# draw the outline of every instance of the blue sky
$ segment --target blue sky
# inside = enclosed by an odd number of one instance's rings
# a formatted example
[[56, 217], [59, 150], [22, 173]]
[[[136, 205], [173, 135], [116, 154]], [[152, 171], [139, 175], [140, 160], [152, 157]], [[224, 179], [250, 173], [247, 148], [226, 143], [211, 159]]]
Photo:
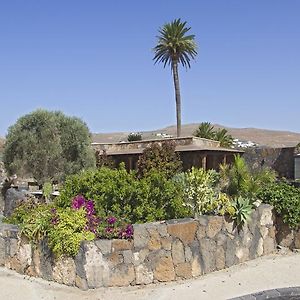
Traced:
[[243, 1], [239, 0], [181, 1], [173, 0], [129, 1], [67, 0], [36, 1], [28, 0], [2, 0], [0, 4], [0, 98], [1, 107], [0, 135], [5, 135], [8, 127], [22, 115], [38, 108], [63, 111], [67, 114], [81, 117], [93, 132], [128, 131], [149, 130], [175, 124], [175, 105], [173, 84], [170, 69], [153, 64], [152, 57], [158, 28], [165, 23], [179, 17], [191, 26], [199, 47], [197, 59], [189, 70], [180, 69], [183, 123], [207, 121], [235, 127], [255, 127], [296, 131], [300, 132], [299, 114], [300, 86], [300, 0], [259, 0]]

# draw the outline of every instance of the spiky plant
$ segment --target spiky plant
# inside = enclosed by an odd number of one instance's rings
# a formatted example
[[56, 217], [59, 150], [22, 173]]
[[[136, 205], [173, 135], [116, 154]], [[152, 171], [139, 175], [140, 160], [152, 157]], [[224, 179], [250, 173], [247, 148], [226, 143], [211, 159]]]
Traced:
[[250, 220], [251, 213], [253, 208], [253, 206], [248, 198], [244, 198], [240, 196], [234, 200], [232, 204], [233, 207], [235, 211], [232, 217], [238, 227], [241, 226]]

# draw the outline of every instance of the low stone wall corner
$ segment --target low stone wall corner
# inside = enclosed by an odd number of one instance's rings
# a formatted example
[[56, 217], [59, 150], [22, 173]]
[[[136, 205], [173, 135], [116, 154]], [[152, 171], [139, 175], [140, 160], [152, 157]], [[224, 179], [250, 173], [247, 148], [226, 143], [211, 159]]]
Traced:
[[54, 258], [47, 245], [47, 241], [42, 241], [36, 248], [26, 241], [19, 238], [17, 226], [1, 224], [0, 229], [0, 264], [15, 270], [20, 273], [39, 277], [72, 286], [76, 286], [83, 290], [101, 287], [137, 285], [144, 285], [159, 282], [167, 282], [196, 277], [274, 252], [277, 246], [274, 214], [271, 205], [262, 205], [252, 212], [251, 220], [239, 230], [232, 221], [223, 216], [201, 216], [196, 219], [184, 219], [134, 225], [134, 235], [132, 240], [97, 240], [90, 242], [83, 242], [76, 257], [63, 257], [58, 259]]

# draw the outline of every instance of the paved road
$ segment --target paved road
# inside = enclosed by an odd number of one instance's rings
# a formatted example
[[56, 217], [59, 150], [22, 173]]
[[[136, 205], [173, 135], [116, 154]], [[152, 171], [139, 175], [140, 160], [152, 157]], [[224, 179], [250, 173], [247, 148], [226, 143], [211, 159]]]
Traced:
[[4, 268], [0, 268], [0, 299], [11, 300], [102, 300], [139, 300], [144, 299], [148, 300], [152, 299], [157, 300], [183, 300], [227, 299], [264, 290], [295, 286], [300, 286], [300, 254], [290, 254], [286, 255], [274, 255], [258, 259], [224, 270], [206, 275], [196, 279], [166, 284], [160, 284], [144, 287], [112, 288], [92, 290], [84, 292], [76, 288], [68, 287], [39, 279], [22, 276]]

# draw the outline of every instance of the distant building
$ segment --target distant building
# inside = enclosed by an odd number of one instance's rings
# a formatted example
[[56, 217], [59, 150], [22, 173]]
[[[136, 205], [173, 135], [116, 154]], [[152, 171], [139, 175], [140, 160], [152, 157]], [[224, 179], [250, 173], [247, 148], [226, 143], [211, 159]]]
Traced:
[[235, 154], [242, 154], [243, 151], [235, 149], [220, 147], [219, 141], [216, 141], [200, 138], [190, 136], [188, 137], [184, 137], [160, 139], [118, 143], [92, 143], [93, 150], [101, 152], [105, 152], [106, 155], [114, 160], [116, 164], [124, 162], [127, 170], [136, 169], [139, 156], [143, 153], [144, 149], [153, 143], [162, 143], [168, 141], [173, 141], [176, 145], [175, 151], [178, 152], [183, 163], [183, 169], [186, 170], [194, 166], [197, 167], [201, 167], [205, 169], [213, 169], [218, 170], [221, 163], [232, 163]]
[[234, 139], [233, 140], [233, 147], [238, 148], [251, 148], [256, 147], [259, 145], [251, 141], [242, 141], [236, 138]]

